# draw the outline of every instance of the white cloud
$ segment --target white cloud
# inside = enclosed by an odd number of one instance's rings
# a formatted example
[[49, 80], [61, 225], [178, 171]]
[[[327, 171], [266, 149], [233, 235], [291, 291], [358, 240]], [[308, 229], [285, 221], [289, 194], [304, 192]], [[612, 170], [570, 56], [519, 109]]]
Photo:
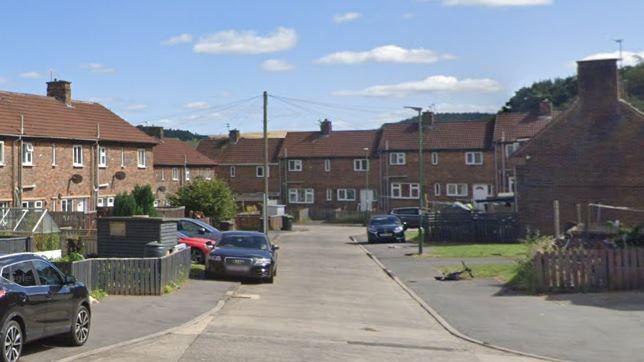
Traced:
[[92, 73], [100, 73], [102, 74], [113, 73], [117, 70], [116, 69], [108, 67], [103, 64], [99, 63], [89, 63], [85, 64], [82, 64], [80, 67], [89, 71]]
[[344, 96], [361, 96], [384, 97], [403, 97], [413, 94], [437, 92], [450, 92], [459, 93], [463, 92], [482, 93], [496, 92], [502, 89], [501, 85], [497, 81], [488, 78], [478, 79], [473, 79], [469, 78], [460, 80], [453, 76], [436, 75], [417, 81], [402, 82], [397, 84], [383, 85], [377, 85], [356, 91], [346, 90], [334, 92], [333, 95]]
[[500, 108], [500, 106], [492, 105], [463, 104], [445, 103], [441, 103], [434, 106], [434, 110], [441, 113], [460, 112], [473, 112], [492, 113], [496, 113]]
[[[639, 63], [644, 61], [644, 51], [637, 52], [627, 51], [622, 51], [623, 63], [624, 66], [633, 66]], [[619, 50], [614, 52], [597, 53], [588, 56], [582, 59], [584, 60], [613, 59], [619, 59], [620, 57]]]
[[147, 109], [148, 106], [144, 104], [131, 104], [125, 107], [126, 112], [127, 111], [134, 112], [141, 111]]
[[210, 108], [210, 106], [207, 102], [201, 101], [196, 101], [194, 102], [190, 102], [184, 105], [183, 108], [192, 109], [206, 109]]
[[269, 34], [262, 36], [253, 31], [245, 31], [231, 30], [223, 31], [202, 37], [198, 40], [192, 49], [197, 53], [220, 54], [260, 54], [271, 53], [291, 49], [297, 44], [297, 32], [293, 29], [283, 27], [279, 27], [277, 30]]
[[353, 51], [342, 51], [329, 54], [315, 61], [320, 64], [356, 64], [368, 62], [389, 63], [408, 63], [425, 64], [434, 63], [443, 60], [450, 60], [456, 57], [449, 54], [440, 54], [425, 48], [408, 49], [395, 45], [385, 45], [366, 51], [357, 52]]
[[261, 66], [263, 70], [271, 72], [282, 72], [291, 70], [295, 67], [293, 65], [285, 61], [277, 59], [269, 59], [265, 61], [264, 61]]
[[182, 34], [174, 36], [171, 37], [162, 42], [162, 45], [171, 46], [179, 44], [187, 43], [191, 43], [193, 41], [193, 37], [191, 34], [183, 33]]
[[553, 3], [553, 0], [442, 0], [443, 5], [450, 6], [476, 6], [499, 7], [509, 7], [513, 6], [517, 7], [526, 6], [538, 6], [549, 5]]
[[38, 79], [43, 77], [43, 74], [39, 72], [35, 71], [31, 71], [27, 72], [24, 72], [19, 74], [20, 77], [30, 79]]
[[346, 12], [348, 13], [338, 14], [334, 15], [333, 20], [334, 22], [339, 24], [341, 23], [345, 23], [354, 21], [362, 17], [362, 14], [357, 12]]

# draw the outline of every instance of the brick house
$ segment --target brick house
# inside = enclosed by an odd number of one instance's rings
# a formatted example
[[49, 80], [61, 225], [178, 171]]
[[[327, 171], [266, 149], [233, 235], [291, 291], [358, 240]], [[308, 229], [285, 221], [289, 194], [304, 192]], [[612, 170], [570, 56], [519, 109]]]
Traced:
[[279, 153], [281, 171], [283, 202], [292, 209], [309, 208], [312, 213], [338, 209], [356, 211], [374, 209], [375, 205], [379, 171], [375, 156], [377, 143], [377, 130], [332, 131], [332, 121], [324, 120], [320, 125], [320, 131], [300, 132], [288, 132]]
[[[516, 167], [517, 181], [517, 203], [520, 221], [526, 228], [552, 234], [554, 230], [553, 201], [559, 200], [561, 225], [577, 220], [576, 204], [598, 203], [643, 209], [644, 202], [644, 114], [620, 98], [620, 90], [616, 60], [578, 61], [578, 97], [570, 108], [557, 117], [514, 155], [519, 163]], [[625, 213], [610, 215], [606, 212], [602, 217], [603, 222], [613, 216], [633, 225], [642, 223], [641, 214]]]
[[515, 152], [524, 144], [530, 140], [550, 122], [556, 114], [553, 111], [552, 103], [546, 99], [541, 102], [539, 106], [538, 112], [530, 113], [499, 113], [496, 117], [494, 129], [494, 161], [496, 170], [495, 177], [495, 187], [498, 193], [515, 193], [516, 177], [514, 173], [514, 160], [511, 156]]
[[190, 182], [193, 179], [199, 177], [209, 180], [213, 178], [215, 173], [215, 163], [210, 159], [179, 139], [170, 138], [164, 137], [163, 127], [142, 127], [143, 131], [157, 139], [159, 143], [154, 148], [154, 170], [156, 185], [155, 190], [156, 200], [157, 206], [167, 206], [167, 195], [175, 193], [183, 186]]
[[[494, 156], [492, 144], [493, 121], [432, 122], [432, 114], [426, 113], [423, 117], [424, 132], [423, 145], [424, 183], [425, 205], [432, 201], [453, 202], [457, 201], [470, 202], [474, 199], [483, 199], [494, 193]], [[380, 179], [381, 206], [384, 211], [395, 207], [418, 206], [420, 193], [419, 187], [418, 130], [418, 122], [403, 122], [383, 125], [378, 147], [381, 175]]]
[[[264, 169], [264, 140], [260, 138], [244, 138], [238, 130], [230, 130], [228, 138], [212, 138], [200, 141], [197, 150], [215, 162], [215, 168], [217, 177], [227, 182], [236, 195], [236, 200], [242, 202], [257, 202], [262, 200], [264, 187], [263, 175]], [[269, 184], [269, 199], [280, 199], [280, 190], [278, 154], [283, 138], [269, 138], [269, 168], [268, 172]]]
[[117, 193], [130, 190], [137, 184], [154, 184], [153, 163], [153, 147], [157, 142], [100, 104], [71, 100], [71, 82], [56, 80], [47, 83], [47, 96], [0, 91], [0, 207], [15, 206], [45, 208], [54, 211], [90, 211], [102, 206], [112, 206]]

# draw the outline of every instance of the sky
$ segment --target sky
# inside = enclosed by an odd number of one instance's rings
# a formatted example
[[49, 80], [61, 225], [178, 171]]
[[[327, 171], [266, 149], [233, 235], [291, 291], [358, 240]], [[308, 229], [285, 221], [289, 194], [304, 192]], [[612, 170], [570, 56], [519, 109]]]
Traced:
[[644, 0], [381, 0], [161, 1], [20, 1], [3, 2], [0, 14], [0, 41], [3, 50], [0, 65], [0, 90], [44, 94], [50, 77], [71, 81], [73, 99], [100, 102], [133, 124], [146, 124], [185, 129], [204, 134], [222, 134], [232, 127], [248, 133], [262, 130], [262, 92], [268, 92], [269, 130], [315, 130], [320, 119], [331, 119], [335, 129], [368, 129], [415, 115], [404, 106], [419, 106], [441, 112], [496, 112], [518, 88], [539, 80], [575, 74], [575, 61], [589, 57], [617, 57], [617, 39], [623, 39], [624, 64], [631, 64], [644, 55], [644, 39], [640, 14], [644, 14]]

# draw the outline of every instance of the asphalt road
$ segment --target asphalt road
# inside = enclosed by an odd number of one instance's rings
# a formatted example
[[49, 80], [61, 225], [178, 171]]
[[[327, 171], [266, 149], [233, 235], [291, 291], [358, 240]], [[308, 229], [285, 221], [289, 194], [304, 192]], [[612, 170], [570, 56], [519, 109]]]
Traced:
[[229, 361], [440, 361], [509, 361], [528, 360], [460, 340], [448, 333], [370, 259], [361, 249], [349, 242], [348, 237], [363, 229], [337, 226], [307, 226], [308, 231], [284, 234], [280, 241], [280, 260], [279, 271], [274, 284], [242, 285], [234, 298], [230, 299], [219, 312], [184, 329], [165, 336], [120, 349], [87, 357], [93, 361], [208, 361], [212, 360]]
[[[366, 246], [386, 267], [392, 271], [459, 331], [471, 337], [504, 347], [535, 354], [573, 361], [644, 361], [644, 292], [565, 294], [547, 296], [535, 296], [503, 293], [501, 283], [491, 279], [478, 279], [453, 282], [441, 282], [434, 280], [434, 276], [440, 274], [438, 267], [445, 265], [460, 265], [460, 259], [421, 259], [404, 254], [417, 252], [416, 244], [376, 244]], [[466, 264], [499, 262], [495, 259], [466, 259]]]

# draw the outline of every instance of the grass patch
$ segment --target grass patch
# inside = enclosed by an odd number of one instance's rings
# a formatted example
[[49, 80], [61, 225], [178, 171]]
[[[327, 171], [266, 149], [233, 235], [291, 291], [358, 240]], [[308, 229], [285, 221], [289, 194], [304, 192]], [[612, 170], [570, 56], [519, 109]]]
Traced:
[[164, 286], [163, 291], [164, 294], [168, 294], [173, 292], [180, 288], [180, 283], [172, 282], [171, 282]]
[[95, 299], [100, 301], [101, 300], [107, 296], [108, 294], [107, 292], [99, 288], [100, 289], [95, 289], [90, 292], [90, 296]]
[[189, 274], [189, 278], [194, 279], [203, 279], [205, 274], [205, 265], [203, 264], [199, 264], [193, 263], [190, 270]]
[[517, 258], [526, 256], [528, 253], [528, 245], [521, 243], [515, 244], [451, 244], [439, 245], [433, 244], [429, 246], [427, 254], [422, 257], [454, 258], [473, 258], [494, 257]]
[[[503, 282], [507, 282], [515, 278], [518, 270], [518, 265], [513, 263], [511, 264], [486, 264], [468, 265], [472, 270], [474, 278], [494, 278]], [[446, 274], [452, 272], [462, 270], [462, 265], [451, 265], [440, 268], [440, 271]], [[470, 279], [469, 274], [465, 273], [460, 276], [466, 279]]]
[[409, 229], [405, 231], [405, 237], [407, 242], [412, 242], [417, 243], [419, 240], [419, 230], [417, 229]]

